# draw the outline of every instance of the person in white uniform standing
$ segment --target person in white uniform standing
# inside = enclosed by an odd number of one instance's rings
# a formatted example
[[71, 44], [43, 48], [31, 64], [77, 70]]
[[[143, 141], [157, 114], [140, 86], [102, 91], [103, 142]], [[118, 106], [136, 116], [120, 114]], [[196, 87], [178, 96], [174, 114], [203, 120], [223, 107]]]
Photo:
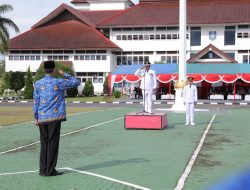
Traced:
[[186, 121], [185, 125], [189, 125], [189, 123], [193, 126], [195, 125], [194, 120], [194, 105], [197, 101], [197, 88], [194, 84], [193, 86], [193, 79], [192, 77], [188, 77], [187, 80], [188, 80], [188, 84], [184, 87], [183, 92], [183, 98], [186, 109]]
[[141, 77], [141, 82], [140, 87], [142, 90], [143, 98], [144, 110], [142, 111], [152, 114], [152, 105], [153, 99], [152, 95], [153, 95], [157, 88], [157, 83], [156, 74], [154, 70], [150, 69], [151, 64], [148, 60], [144, 63], [144, 67], [141, 68], [136, 71], [135, 74], [136, 75]]

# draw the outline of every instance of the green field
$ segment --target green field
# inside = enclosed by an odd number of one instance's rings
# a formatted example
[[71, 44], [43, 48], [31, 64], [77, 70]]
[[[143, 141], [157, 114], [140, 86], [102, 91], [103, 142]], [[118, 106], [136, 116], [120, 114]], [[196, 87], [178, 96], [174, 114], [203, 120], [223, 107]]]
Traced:
[[58, 168], [64, 171], [65, 175], [54, 177], [40, 177], [38, 173], [39, 149], [39, 130], [31, 123], [23, 123], [0, 127], [0, 189], [8, 189], [41, 190], [45, 189], [54, 190], [122, 190], [132, 189], [173, 190], [186, 167], [211, 119], [216, 115], [204, 143], [187, 179], [183, 189], [188, 190], [196, 190], [201, 189], [229, 174], [249, 165], [249, 139], [250, 129], [246, 120], [248, 113], [248, 109], [229, 109], [220, 111], [196, 112], [196, 127], [183, 126], [185, 114], [168, 112], [169, 126], [162, 130], [124, 130], [124, 115], [129, 112], [139, 110], [141, 107], [123, 107], [121, 108], [103, 108], [90, 112], [77, 114], [68, 116], [68, 121], [63, 123], [61, 134]]

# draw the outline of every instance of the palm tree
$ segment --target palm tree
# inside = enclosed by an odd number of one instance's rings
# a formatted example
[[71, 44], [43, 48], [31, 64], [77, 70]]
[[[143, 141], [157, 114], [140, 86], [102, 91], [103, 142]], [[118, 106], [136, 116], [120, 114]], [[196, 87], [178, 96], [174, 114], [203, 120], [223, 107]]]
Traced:
[[18, 27], [13, 21], [8, 18], [3, 17], [4, 12], [5, 13], [13, 10], [13, 7], [10, 5], [6, 4], [2, 4], [1, 6], [0, 4], [0, 52], [2, 53], [6, 52], [8, 48], [9, 34], [8, 28], [10, 27], [10, 28], [14, 29], [17, 33], [19, 32], [19, 28]]

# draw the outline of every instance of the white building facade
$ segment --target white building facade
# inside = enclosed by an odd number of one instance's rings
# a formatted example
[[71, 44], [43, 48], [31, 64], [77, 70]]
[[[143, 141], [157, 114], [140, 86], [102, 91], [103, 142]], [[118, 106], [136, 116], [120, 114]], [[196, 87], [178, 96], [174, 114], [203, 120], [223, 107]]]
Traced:
[[[155, 64], [161, 63], [169, 64], [178, 63], [179, 53], [178, 1], [168, 0], [157, 0], [159, 1], [141, 0], [136, 6], [130, 0], [72, 0], [73, 7], [62, 5], [31, 28], [31, 30], [12, 39], [9, 52], [5, 59], [6, 67], [6, 72], [11, 71], [20, 71], [24, 72], [30, 67], [32, 72], [36, 72], [42, 61], [51, 60], [55, 60], [64, 62], [72, 62], [73, 68], [83, 87], [86, 80], [92, 80], [96, 94], [102, 93], [105, 77], [117, 67], [121, 65], [128, 65], [143, 64], [145, 60]], [[194, 0], [190, 0], [187, 7], [188, 18], [187, 19], [187, 59], [192, 62], [199, 60], [199, 62], [211, 62], [215, 63], [228, 62], [229, 58], [234, 63], [244, 64], [250, 62], [250, 15], [248, 7], [250, 8], [250, 0], [237, 2], [232, 0], [224, 1], [215, 0], [200, 2]], [[215, 47], [225, 54], [224, 57], [210, 49], [201, 53], [209, 44]], [[41, 32], [48, 35], [55, 32], [55, 45], [51, 41], [51, 37], [46, 38], [40, 36]], [[62, 29], [68, 30], [60, 36]], [[199, 54], [197, 60], [191, 58]], [[73, 29], [65, 26], [74, 25]], [[223, 6], [224, 12], [219, 11]], [[235, 9], [229, 8], [235, 5]], [[240, 14], [244, 16], [234, 16]]]

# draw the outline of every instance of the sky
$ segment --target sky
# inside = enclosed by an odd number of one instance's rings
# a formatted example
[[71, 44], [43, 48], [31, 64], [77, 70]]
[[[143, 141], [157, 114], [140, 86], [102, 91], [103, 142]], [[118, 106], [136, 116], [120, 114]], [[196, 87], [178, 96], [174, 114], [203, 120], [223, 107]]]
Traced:
[[[3, 15], [5, 17], [10, 19], [16, 23], [20, 30], [20, 34], [28, 30], [35, 24], [50, 13], [59, 6], [63, 3], [67, 4], [73, 7], [73, 4], [69, 3], [73, 0], [0, 0], [0, 4], [11, 4], [14, 9], [14, 10]], [[13, 30], [9, 30], [11, 38], [16, 36], [17, 35]], [[131, 0], [135, 3], [138, 3], [139, 0]]]

